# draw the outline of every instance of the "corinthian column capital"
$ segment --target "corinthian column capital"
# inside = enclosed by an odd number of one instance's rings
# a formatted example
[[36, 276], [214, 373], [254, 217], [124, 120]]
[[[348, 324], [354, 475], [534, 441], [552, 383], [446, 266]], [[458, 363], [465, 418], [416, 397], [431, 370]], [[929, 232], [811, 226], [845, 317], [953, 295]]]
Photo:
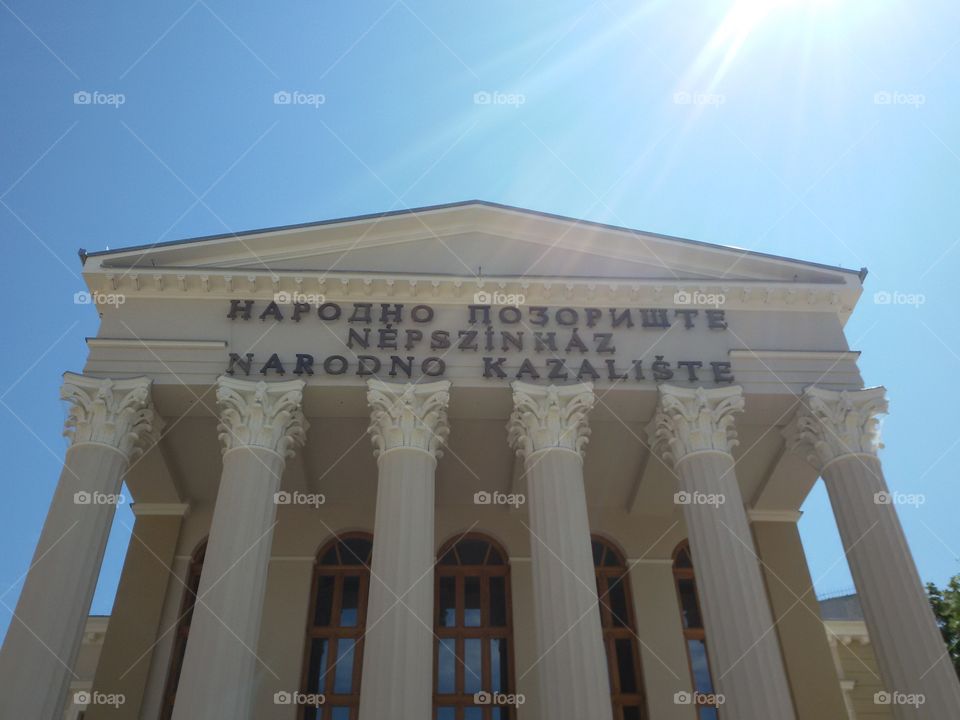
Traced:
[[508, 441], [518, 454], [526, 458], [541, 450], [557, 448], [569, 450], [583, 457], [583, 451], [589, 439], [590, 431], [587, 416], [595, 402], [592, 383], [583, 383], [566, 386], [541, 386], [515, 381], [512, 385], [513, 393], [513, 409], [508, 425]]
[[660, 385], [658, 407], [648, 431], [648, 435], [653, 451], [661, 456], [666, 462], [675, 464], [688, 455], [698, 452], [715, 451], [729, 454], [738, 443], [734, 415], [744, 409], [743, 389], [739, 385], [707, 389], [701, 387], [685, 388], [668, 385]]
[[417, 383], [393, 384], [370, 378], [368, 385], [367, 401], [371, 409], [371, 423], [368, 429], [374, 446], [374, 454], [378, 458], [387, 451], [399, 448], [410, 448], [420, 450], [438, 458], [442, 455], [441, 449], [449, 433], [447, 418], [450, 382], [444, 381], [422, 384]]
[[302, 411], [302, 396], [305, 383], [301, 380], [295, 380], [271, 383], [248, 381], [222, 376], [217, 379], [216, 397], [220, 412], [218, 430], [224, 453], [237, 448], [252, 447], [268, 449], [284, 457], [292, 457], [296, 447], [304, 443], [306, 431], [309, 425]]
[[63, 434], [70, 439], [72, 446], [84, 443], [95, 443], [113, 447], [130, 459], [144, 451], [157, 440], [164, 424], [152, 405], [150, 390], [152, 381], [145, 377], [119, 380], [99, 379], [69, 372], [64, 374], [64, 381], [60, 393], [61, 399], [71, 402]]
[[832, 391], [810, 386], [804, 391], [801, 404], [792, 420], [784, 430], [783, 434], [790, 449], [799, 453], [816, 468], [821, 469], [834, 460], [843, 456], [861, 454], [876, 455], [879, 445], [878, 416], [886, 413], [888, 408], [885, 388], [881, 387], [851, 391]]

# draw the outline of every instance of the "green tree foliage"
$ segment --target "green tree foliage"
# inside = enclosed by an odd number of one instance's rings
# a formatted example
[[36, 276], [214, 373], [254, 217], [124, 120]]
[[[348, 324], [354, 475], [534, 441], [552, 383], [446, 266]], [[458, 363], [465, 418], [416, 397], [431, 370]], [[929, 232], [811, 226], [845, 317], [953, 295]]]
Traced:
[[960, 575], [955, 575], [942, 590], [932, 583], [927, 583], [927, 594], [935, 614], [937, 622], [955, 668], [960, 677]]

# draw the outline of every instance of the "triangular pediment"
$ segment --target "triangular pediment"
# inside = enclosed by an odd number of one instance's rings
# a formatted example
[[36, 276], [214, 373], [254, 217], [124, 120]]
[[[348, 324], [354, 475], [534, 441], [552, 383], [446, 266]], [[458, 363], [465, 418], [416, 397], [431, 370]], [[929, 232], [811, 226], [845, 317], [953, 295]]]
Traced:
[[243, 272], [361, 273], [379, 275], [552, 278], [723, 281], [847, 284], [851, 271], [757, 253], [477, 201], [197, 239], [89, 254], [95, 265], [84, 270], [179, 269], [190, 271]]

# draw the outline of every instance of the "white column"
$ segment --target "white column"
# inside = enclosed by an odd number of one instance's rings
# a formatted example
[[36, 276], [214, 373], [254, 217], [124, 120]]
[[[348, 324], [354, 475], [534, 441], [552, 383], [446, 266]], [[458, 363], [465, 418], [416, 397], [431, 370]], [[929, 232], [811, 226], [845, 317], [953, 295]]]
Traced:
[[304, 440], [307, 423], [301, 410], [303, 380], [272, 383], [254, 382], [222, 377], [218, 379], [217, 399], [220, 410], [219, 436], [223, 446], [223, 468], [191, 628], [173, 714], [174, 720], [249, 720], [258, 661], [256, 654], [276, 512], [275, 495], [279, 488], [285, 461]]
[[514, 407], [508, 426], [509, 441], [524, 461], [530, 515], [531, 555], [533, 575], [541, 717], [547, 720], [610, 720], [612, 716], [609, 677], [600, 621], [583, 474], [583, 452], [589, 436], [587, 416], [595, 401], [591, 383], [562, 386], [539, 386], [515, 381], [512, 386]]
[[733, 386], [712, 389], [675, 387], [661, 384], [658, 410], [649, 431], [652, 448], [675, 470], [680, 491], [675, 498], [683, 507], [695, 569], [715, 690], [726, 698], [720, 715], [743, 720], [791, 720], [795, 715], [775, 628], [734, 467], [732, 449], [737, 443], [733, 416], [744, 408], [742, 388]]
[[[805, 391], [801, 408], [785, 432], [788, 445], [800, 453], [819, 470], [826, 486], [884, 683], [889, 693], [897, 693], [891, 706], [896, 718], [943, 718], [960, 716], [960, 686], [924, 591], [890, 496], [878, 456], [877, 416], [887, 411], [884, 387], [848, 392], [835, 392], [812, 387]], [[918, 712], [908, 702], [911, 696], [924, 696]]]
[[361, 720], [382, 720], [386, 718], [430, 719], [433, 715], [433, 630], [435, 542], [435, 470], [441, 447], [449, 432], [446, 415], [450, 383], [446, 381], [424, 384], [390, 384], [371, 378], [367, 398], [372, 411], [370, 428], [379, 472], [359, 714]]
[[64, 434], [72, 439], [41, 535], [0, 655], [0, 717], [46, 720], [61, 717], [69, 683], [76, 677], [73, 671], [122, 484], [130, 459], [154, 443], [163, 424], [150, 403], [150, 379], [140, 378], [113, 381], [66, 373], [60, 396], [71, 404]]

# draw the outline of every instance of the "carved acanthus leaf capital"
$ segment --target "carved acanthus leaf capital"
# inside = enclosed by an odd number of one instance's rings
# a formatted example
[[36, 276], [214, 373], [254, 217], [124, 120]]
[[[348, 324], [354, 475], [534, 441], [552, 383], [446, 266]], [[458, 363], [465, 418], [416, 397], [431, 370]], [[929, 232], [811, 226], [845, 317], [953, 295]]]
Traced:
[[309, 425], [302, 411], [302, 397], [305, 384], [302, 380], [295, 380], [271, 383], [248, 381], [222, 376], [217, 381], [216, 399], [220, 410], [218, 430], [224, 452], [243, 447], [254, 447], [268, 449], [284, 457], [293, 457], [296, 448], [305, 442], [306, 431]]
[[647, 432], [652, 449], [668, 463], [676, 463], [691, 453], [709, 451], [731, 452], [738, 443], [734, 416], [744, 409], [744, 401], [742, 387], [732, 386], [708, 389], [702, 388], [686, 388], [660, 384], [658, 408]]
[[852, 454], [866, 454], [875, 455], [881, 445], [879, 439], [879, 416], [886, 413], [888, 408], [885, 388], [881, 387], [850, 391], [833, 391], [810, 386], [804, 392], [801, 404], [794, 417], [783, 432], [788, 448], [800, 454], [815, 467], [820, 469], [837, 458]]
[[412, 448], [426, 452], [438, 459], [442, 454], [442, 447], [450, 433], [447, 418], [450, 382], [392, 384], [371, 378], [368, 382], [367, 400], [371, 410], [371, 423], [368, 429], [374, 446], [374, 455], [378, 458], [386, 451], [399, 448]]
[[152, 381], [145, 377], [117, 380], [95, 378], [73, 373], [65, 373], [60, 396], [71, 403], [63, 434], [71, 439], [71, 444], [92, 443], [104, 444], [115, 448], [131, 459], [143, 452], [157, 442], [164, 423], [153, 407], [150, 391]]
[[513, 410], [507, 426], [509, 444], [523, 457], [528, 457], [534, 453], [545, 449], [558, 448], [572, 451], [583, 457], [583, 451], [589, 439], [590, 431], [587, 417], [595, 402], [592, 382], [565, 386], [543, 386], [514, 381], [513, 386]]

